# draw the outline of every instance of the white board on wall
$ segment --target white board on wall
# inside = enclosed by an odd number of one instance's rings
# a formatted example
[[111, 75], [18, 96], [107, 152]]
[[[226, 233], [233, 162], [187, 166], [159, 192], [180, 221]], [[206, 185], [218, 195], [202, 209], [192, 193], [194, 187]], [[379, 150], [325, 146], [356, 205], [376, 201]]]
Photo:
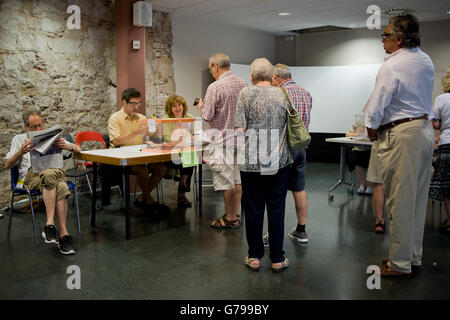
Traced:
[[[311, 113], [311, 120], [309, 128], [310, 132], [321, 133], [346, 133], [353, 123], [356, 115], [361, 113], [374, 88], [377, 74], [381, 64], [370, 64], [368, 65], [330, 66], [306, 67], [289, 67], [295, 82], [310, 92], [313, 100], [313, 105]], [[233, 73], [247, 81], [250, 86], [251, 84], [249, 76], [250, 65], [232, 64], [231, 69]]]

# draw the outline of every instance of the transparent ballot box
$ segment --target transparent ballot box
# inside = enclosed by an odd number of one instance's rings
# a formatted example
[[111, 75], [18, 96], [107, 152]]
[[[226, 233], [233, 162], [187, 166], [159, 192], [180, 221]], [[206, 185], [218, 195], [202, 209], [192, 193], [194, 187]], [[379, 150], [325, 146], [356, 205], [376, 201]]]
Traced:
[[155, 150], [171, 150], [175, 148], [181, 148], [185, 149], [194, 147], [196, 141], [200, 143], [196, 137], [200, 134], [201, 136], [201, 131], [202, 122], [197, 118], [165, 118], [163, 119], [152, 119], [144, 120], [148, 126], [148, 131], [144, 138], [144, 142], [146, 145], [146, 149]]

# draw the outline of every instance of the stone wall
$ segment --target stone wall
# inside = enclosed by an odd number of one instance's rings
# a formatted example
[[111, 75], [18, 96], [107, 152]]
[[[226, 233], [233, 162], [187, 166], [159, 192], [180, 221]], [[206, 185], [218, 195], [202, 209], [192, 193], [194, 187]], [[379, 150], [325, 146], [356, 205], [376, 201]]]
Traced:
[[[0, 209], [9, 203], [10, 195], [10, 172], [3, 169], [4, 158], [9, 149], [12, 136], [23, 132], [22, 111], [32, 108], [41, 110], [47, 127], [57, 124], [64, 126], [66, 131], [74, 135], [77, 131], [90, 130], [107, 132], [107, 122], [109, 117], [116, 109], [115, 22], [115, 3], [100, 0], [0, 0], [0, 128], [3, 132], [0, 136], [0, 157], [1, 161], [0, 188]], [[155, 11], [153, 17], [153, 28], [147, 28], [147, 59], [146, 74], [147, 115], [154, 114], [161, 115], [166, 97], [175, 91], [171, 51], [172, 37], [170, 18], [167, 14]], [[66, 13], [67, 7], [74, 4], [81, 8], [81, 30], [69, 30], [65, 25], [70, 14]]]

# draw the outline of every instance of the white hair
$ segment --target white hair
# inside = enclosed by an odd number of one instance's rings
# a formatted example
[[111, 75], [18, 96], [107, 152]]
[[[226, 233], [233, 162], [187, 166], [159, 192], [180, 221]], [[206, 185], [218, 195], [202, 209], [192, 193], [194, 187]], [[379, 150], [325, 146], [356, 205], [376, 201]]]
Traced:
[[271, 81], [274, 70], [274, 68], [272, 64], [265, 58], [257, 58], [251, 63], [250, 68], [250, 74], [255, 82], [264, 81]]

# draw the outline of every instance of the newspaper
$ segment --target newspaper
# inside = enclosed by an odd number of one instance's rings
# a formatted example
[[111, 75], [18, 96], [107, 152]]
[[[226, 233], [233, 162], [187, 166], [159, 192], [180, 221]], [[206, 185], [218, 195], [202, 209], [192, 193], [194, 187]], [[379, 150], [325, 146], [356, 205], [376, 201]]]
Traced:
[[63, 133], [63, 128], [59, 124], [48, 129], [39, 131], [30, 131], [29, 136], [33, 146], [33, 149], [30, 153], [31, 158], [32, 170], [34, 173], [38, 173], [46, 169], [51, 168], [55, 168], [55, 169], [64, 167], [63, 159], [63, 155], [60, 148], [59, 150], [53, 145], [55, 141], [61, 138]]

